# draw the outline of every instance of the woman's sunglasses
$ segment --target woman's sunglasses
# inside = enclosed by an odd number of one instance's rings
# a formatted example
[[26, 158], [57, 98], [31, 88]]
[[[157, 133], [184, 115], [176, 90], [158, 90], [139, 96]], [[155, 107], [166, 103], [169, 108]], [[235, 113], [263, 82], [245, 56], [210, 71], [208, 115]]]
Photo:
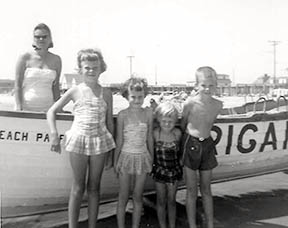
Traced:
[[49, 36], [47, 35], [34, 35], [34, 38], [37, 39], [45, 39]]

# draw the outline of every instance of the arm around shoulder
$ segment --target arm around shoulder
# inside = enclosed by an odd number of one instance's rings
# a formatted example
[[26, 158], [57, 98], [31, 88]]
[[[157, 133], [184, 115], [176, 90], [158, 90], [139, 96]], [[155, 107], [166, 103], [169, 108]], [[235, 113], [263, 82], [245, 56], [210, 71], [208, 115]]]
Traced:
[[185, 102], [183, 108], [182, 115], [180, 123], [180, 127], [183, 133], [184, 132], [185, 132], [187, 124], [189, 112], [190, 106], [189, 102]]

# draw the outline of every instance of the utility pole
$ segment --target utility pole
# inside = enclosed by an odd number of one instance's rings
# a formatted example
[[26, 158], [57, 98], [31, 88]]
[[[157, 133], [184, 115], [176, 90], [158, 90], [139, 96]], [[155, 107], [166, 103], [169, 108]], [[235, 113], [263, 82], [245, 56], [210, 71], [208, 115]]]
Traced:
[[135, 56], [131, 55], [126, 57], [130, 59], [130, 77], [132, 77], [132, 61]]
[[273, 57], [274, 55], [273, 64], [273, 85], [274, 83], [273, 87], [275, 88], [276, 82], [276, 46], [281, 42], [279, 41], [274, 40], [270, 41], [267, 42], [270, 42], [272, 44], [273, 48]]
[[158, 82], [157, 79], [158, 81], [157, 76], [157, 63], [155, 66], [155, 85], [159, 84], [158, 83]]

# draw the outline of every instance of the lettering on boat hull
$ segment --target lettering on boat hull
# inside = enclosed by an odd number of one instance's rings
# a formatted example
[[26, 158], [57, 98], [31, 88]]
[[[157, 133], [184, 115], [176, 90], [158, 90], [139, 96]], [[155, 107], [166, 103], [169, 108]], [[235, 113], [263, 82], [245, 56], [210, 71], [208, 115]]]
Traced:
[[[288, 138], [288, 120], [277, 120], [275, 121], [239, 123], [238, 122], [232, 123], [218, 123], [213, 126], [211, 134], [217, 147], [218, 155], [247, 154], [251, 153], [281, 150], [287, 150]], [[49, 144], [50, 140], [48, 133], [34, 130], [28, 131], [8, 129], [0, 129], [0, 142], [8, 142], [40, 144]], [[59, 137], [63, 143], [65, 129], [62, 131]]]
[[[38, 132], [19, 131], [5, 130], [0, 130], [0, 142], [3, 141], [9, 141], [22, 142], [44, 143], [48, 143], [50, 142], [49, 135], [48, 133]], [[64, 134], [60, 134], [59, 136], [60, 140], [63, 140], [64, 138]]]
[[212, 133], [217, 149], [219, 155], [229, 155], [236, 152], [242, 154], [246, 154], [250, 153], [270, 151], [281, 150], [287, 150], [288, 138], [288, 121], [272, 121], [270, 122], [255, 122], [243, 124], [239, 123], [231, 124], [224, 124], [214, 125], [212, 129]]

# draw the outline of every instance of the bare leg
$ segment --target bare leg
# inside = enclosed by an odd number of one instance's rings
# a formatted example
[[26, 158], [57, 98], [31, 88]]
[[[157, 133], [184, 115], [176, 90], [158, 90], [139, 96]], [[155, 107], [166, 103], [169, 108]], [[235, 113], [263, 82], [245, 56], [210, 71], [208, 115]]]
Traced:
[[169, 228], [175, 228], [176, 222], [176, 195], [178, 183], [177, 182], [174, 184], [168, 184], [168, 212]]
[[207, 170], [203, 171], [200, 171], [200, 187], [201, 195], [203, 199], [203, 204], [206, 220], [207, 218], [207, 228], [212, 228], [214, 227], [213, 222], [213, 199], [211, 189], [211, 182], [212, 170]]
[[161, 228], [166, 228], [166, 209], [167, 197], [166, 199], [167, 194], [166, 189], [166, 185], [162, 183], [156, 182], [155, 181], [157, 196], [157, 214], [160, 227]]
[[117, 218], [118, 228], [125, 228], [125, 221], [126, 207], [128, 202], [130, 187], [130, 183], [132, 176], [132, 175], [124, 173], [120, 174], [119, 175], [119, 192], [117, 208]]
[[73, 178], [73, 182], [70, 194], [68, 210], [69, 218], [69, 228], [77, 228], [80, 210], [82, 199], [85, 189], [86, 175], [88, 160], [88, 156], [75, 153], [71, 152], [70, 155], [70, 161], [72, 169]]
[[197, 192], [198, 192], [197, 185], [197, 172], [194, 170], [190, 169], [187, 167], [185, 167], [184, 170], [185, 174], [186, 188], [187, 188], [186, 193], [186, 209], [189, 225], [190, 228], [197, 228], [196, 223], [196, 203], [198, 195]]
[[143, 198], [142, 200], [143, 194], [144, 186], [147, 174], [142, 174], [140, 175], [136, 175], [135, 180], [135, 185], [133, 193], [133, 207], [132, 224], [132, 228], [138, 228], [140, 223], [142, 209], [143, 203]]
[[100, 196], [100, 187], [102, 174], [104, 166], [105, 158], [106, 154], [100, 154], [102, 155], [98, 155], [90, 156], [89, 167], [88, 184], [87, 188], [88, 198], [88, 227], [91, 228], [95, 228], [96, 226], [98, 215]]

